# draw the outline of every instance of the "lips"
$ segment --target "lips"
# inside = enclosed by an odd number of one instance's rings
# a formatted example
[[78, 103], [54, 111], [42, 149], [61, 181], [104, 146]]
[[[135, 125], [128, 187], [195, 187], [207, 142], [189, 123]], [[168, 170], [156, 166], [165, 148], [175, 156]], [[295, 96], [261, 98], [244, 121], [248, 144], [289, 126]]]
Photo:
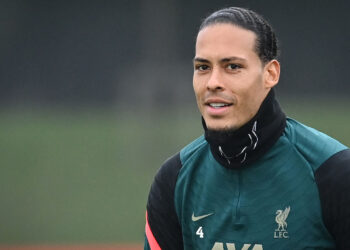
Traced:
[[227, 99], [215, 98], [210, 98], [205, 101], [206, 111], [207, 115], [214, 117], [222, 117], [226, 115], [229, 111], [231, 105], [232, 107], [233, 103], [226, 100]]
[[232, 105], [233, 104], [221, 103], [209, 103], [208, 105], [211, 107], [216, 108], [220, 108]]
[[223, 99], [215, 98], [210, 98], [205, 101], [205, 105], [209, 106], [213, 108], [221, 108], [229, 106], [231, 106], [233, 103]]

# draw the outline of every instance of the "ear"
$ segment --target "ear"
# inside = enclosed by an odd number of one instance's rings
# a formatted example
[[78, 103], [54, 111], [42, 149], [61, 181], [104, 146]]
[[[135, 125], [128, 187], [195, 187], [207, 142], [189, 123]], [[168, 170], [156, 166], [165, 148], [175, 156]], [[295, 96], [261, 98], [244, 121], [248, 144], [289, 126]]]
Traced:
[[270, 88], [274, 87], [278, 83], [280, 75], [280, 64], [277, 60], [273, 59], [265, 65], [264, 70], [264, 83], [266, 88]]

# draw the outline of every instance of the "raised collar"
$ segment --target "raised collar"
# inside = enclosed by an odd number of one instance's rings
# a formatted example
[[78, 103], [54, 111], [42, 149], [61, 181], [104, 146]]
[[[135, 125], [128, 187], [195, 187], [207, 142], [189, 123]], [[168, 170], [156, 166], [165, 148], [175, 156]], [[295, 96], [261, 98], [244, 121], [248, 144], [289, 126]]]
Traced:
[[282, 134], [286, 125], [286, 117], [275, 98], [274, 89], [271, 90], [261, 105], [256, 115], [247, 123], [237, 130], [233, 131], [218, 132], [207, 129], [204, 119], [202, 117], [202, 122], [205, 132], [205, 138], [210, 145], [211, 151], [215, 159], [222, 165], [228, 168], [238, 169], [248, 165], [255, 161], [270, 149]]

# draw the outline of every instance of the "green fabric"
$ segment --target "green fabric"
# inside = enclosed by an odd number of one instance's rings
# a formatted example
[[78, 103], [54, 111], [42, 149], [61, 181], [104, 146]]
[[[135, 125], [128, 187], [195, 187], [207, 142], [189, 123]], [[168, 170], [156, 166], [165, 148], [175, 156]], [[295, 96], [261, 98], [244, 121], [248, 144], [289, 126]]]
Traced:
[[[334, 243], [323, 223], [317, 186], [314, 177], [314, 171], [326, 160], [334, 154], [347, 148], [335, 140], [320, 132], [305, 126], [291, 119], [287, 119], [287, 125], [284, 133], [273, 147], [261, 158], [253, 164], [240, 170], [227, 169], [220, 165], [212, 156], [209, 145], [202, 136], [184, 148], [180, 153], [181, 162], [183, 166], [179, 174], [175, 190], [175, 205], [177, 214], [182, 227], [185, 249], [302, 249], [334, 249]], [[278, 224], [275, 220], [277, 211], [287, 211], [289, 206], [290, 212], [285, 221], [288, 225], [278, 229]], [[208, 217], [192, 221], [192, 214], [196, 217], [204, 215]]]
[[144, 250], [151, 250], [151, 249], [148, 242], [146, 235], [145, 237], [144, 246]]

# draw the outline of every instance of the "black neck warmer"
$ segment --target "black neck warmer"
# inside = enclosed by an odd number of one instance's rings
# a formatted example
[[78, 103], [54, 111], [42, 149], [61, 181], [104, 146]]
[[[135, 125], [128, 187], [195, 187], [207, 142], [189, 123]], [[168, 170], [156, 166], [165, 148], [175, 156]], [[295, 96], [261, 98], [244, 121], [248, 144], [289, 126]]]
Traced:
[[202, 117], [202, 122], [205, 132], [205, 138], [210, 145], [211, 150], [214, 157], [220, 164], [228, 168], [237, 169], [248, 165], [255, 161], [270, 149], [282, 134], [286, 125], [286, 117], [275, 98], [274, 90], [272, 88], [271, 90], [263, 102], [256, 115], [247, 123], [237, 130], [233, 131], [219, 131], [209, 130], [206, 126], [204, 119]]

